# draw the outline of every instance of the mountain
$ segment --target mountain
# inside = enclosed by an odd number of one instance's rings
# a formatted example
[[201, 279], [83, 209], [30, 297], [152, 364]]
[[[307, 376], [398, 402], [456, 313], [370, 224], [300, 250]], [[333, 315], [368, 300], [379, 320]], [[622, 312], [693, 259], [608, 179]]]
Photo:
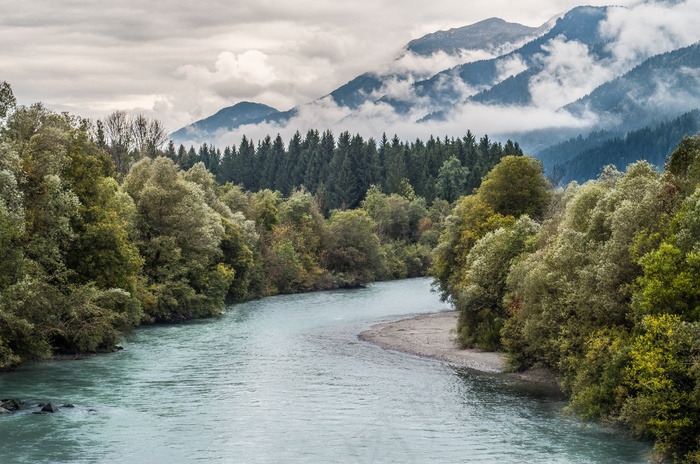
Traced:
[[[549, 28], [549, 22], [538, 28], [507, 22], [498, 18], [491, 18], [465, 27], [432, 33], [410, 42], [404, 48], [395, 61], [397, 62], [408, 54], [413, 54], [424, 57], [441, 52], [451, 55], [459, 55], [465, 51], [491, 51], [509, 47], [514, 48], [516, 44], [534, 36]], [[282, 112], [268, 106], [255, 103], [243, 102], [221, 110], [214, 115], [198, 121], [175, 132], [171, 136], [175, 142], [181, 141], [204, 140], [222, 130], [232, 130], [242, 125], [264, 122], [284, 123], [297, 114], [297, 108]], [[398, 71], [385, 73], [367, 72], [353, 79], [322, 98], [330, 98], [339, 106], [354, 110], [366, 102], [381, 98], [381, 91], [389, 80], [403, 80], [413, 77], [399, 66], [395, 66]]]
[[229, 131], [246, 124], [257, 123], [266, 117], [279, 113], [277, 109], [263, 104], [250, 102], [240, 102], [233, 106], [224, 108], [213, 115], [182, 128], [171, 134], [171, 138], [174, 142], [198, 140], [205, 141], [220, 131]]
[[[529, 86], [530, 80], [534, 75], [542, 71], [544, 58], [552, 53], [546, 47], [553, 40], [561, 40], [572, 41], [599, 49], [604, 40], [600, 35], [600, 24], [607, 16], [608, 7], [586, 7], [574, 8], [556, 21], [555, 25], [544, 34], [511, 52], [493, 59], [467, 63], [436, 74], [427, 80], [415, 84], [416, 93], [419, 98], [429, 98], [433, 107], [432, 119], [442, 119], [449, 110], [457, 103], [468, 99], [473, 102], [495, 105], [525, 105], [531, 102]], [[515, 75], [507, 75], [505, 71], [506, 63], [518, 62], [525, 70]], [[465, 95], [460, 91], [465, 85], [474, 90], [470, 95]], [[446, 86], [445, 82], [456, 82], [460, 85]]]
[[565, 106], [565, 110], [577, 116], [582, 116], [588, 113], [596, 114], [605, 126], [615, 125], [624, 128], [638, 127], [660, 118], [668, 117], [700, 107], [700, 44], [696, 44], [690, 46], [653, 56], [623, 75], [598, 87], [586, 96]]
[[421, 56], [428, 56], [440, 52], [457, 55], [466, 50], [484, 50], [495, 49], [530, 38], [536, 34], [538, 28], [530, 27], [515, 23], [511, 23], [499, 18], [490, 18], [468, 26], [428, 34], [418, 39], [413, 40], [406, 45], [406, 50]]

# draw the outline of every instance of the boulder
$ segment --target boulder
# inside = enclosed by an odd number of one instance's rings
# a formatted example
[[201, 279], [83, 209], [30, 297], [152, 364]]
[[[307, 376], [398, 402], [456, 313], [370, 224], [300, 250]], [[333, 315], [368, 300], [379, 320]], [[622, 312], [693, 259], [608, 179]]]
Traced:
[[16, 411], [20, 409], [20, 402], [16, 400], [12, 399], [8, 399], [0, 401], [0, 408], [3, 408], [9, 411]]
[[0, 407], [0, 415], [8, 414], [12, 414], [10, 413], [12, 412], [2, 407]]
[[50, 403], [48, 403], [42, 407], [41, 412], [55, 413], [60, 411], [59, 410], [59, 409]]

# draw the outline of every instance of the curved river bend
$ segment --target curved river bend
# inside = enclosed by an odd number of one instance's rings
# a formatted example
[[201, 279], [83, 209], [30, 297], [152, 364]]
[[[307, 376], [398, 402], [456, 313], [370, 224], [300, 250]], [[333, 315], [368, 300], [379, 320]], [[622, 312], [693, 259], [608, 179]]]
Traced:
[[562, 414], [563, 399], [507, 377], [456, 370], [439, 363], [385, 350], [357, 340], [356, 334], [378, 321], [447, 309], [431, 291], [427, 278], [373, 284], [365, 289], [274, 297], [230, 307], [222, 319], [138, 329], [125, 342], [125, 351], [82, 360], [34, 364], [0, 376], [0, 396], [34, 402], [73, 403], [76, 407], [49, 416], [23, 412], [0, 417], [1, 463], [390, 463], [643, 463], [650, 447], [595, 425], [586, 425]]

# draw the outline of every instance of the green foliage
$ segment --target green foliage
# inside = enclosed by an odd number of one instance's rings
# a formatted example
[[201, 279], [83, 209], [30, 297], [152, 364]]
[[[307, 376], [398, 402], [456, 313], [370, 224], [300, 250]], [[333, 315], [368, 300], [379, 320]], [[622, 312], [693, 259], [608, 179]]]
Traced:
[[280, 200], [280, 196], [279, 192], [273, 192], [269, 190], [263, 190], [254, 194], [252, 198], [252, 212], [254, 221], [265, 230], [270, 231], [277, 225], [279, 220], [278, 215], [278, 204]]
[[665, 170], [668, 174], [677, 177], [685, 188], [685, 193], [688, 194], [694, 190], [700, 180], [700, 139], [697, 135], [693, 137], [684, 137], [678, 145], [676, 149], [671, 155], [666, 163]]
[[584, 354], [573, 378], [569, 380], [569, 387], [572, 393], [568, 409], [576, 413], [581, 417], [588, 420], [610, 417], [618, 413], [629, 393], [628, 389], [624, 384], [626, 369], [630, 361], [629, 346], [630, 338], [626, 331], [616, 327], [602, 329], [590, 335], [584, 346]]
[[700, 324], [683, 322], [678, 315], [663, 314], [656, 316], [646, 316], [639, 325], [639, 333], [631, 343], [630, 362], [625, 372], [625, 384], [633, 393], [621, 409], [622, 418], [637, 435], [653, 437], [656, 441], [655, 448], [677, 460], [692, 460], [691, 452], [697, 457], [700, 450], [700, 376]]
[[121, 193], [110, 177], [112, 166], [108, 157], [90, 141], [83, 122], [67, 115], [56, 115], [38, 104], [30, 107], [19, 107], [9, 115], [2, 130], [0, 144], [3, 155], [0, 164], [0, 255], [3, 259], [3, 269], [0, 273], [0, 333], [2, 357], [0, 368], [10, 367], [26, 359], [37, 359], [59, 352], [86, 352], [110, 349], [121, 335], [139, 322], [141, 317], [139, 302], [134, 296], [141, 260], [130, 236], [131, 224], [128, 213], [131, 202]]
[[335, 278], [345, 286], [357, 286], [374, 280], [383, 275], [385, 271], [385, 256], [382, 251], [379, 239], [374, 232], [375, 224], [365, 211], [359, 210], [337, 211], [332, 214], [328, 224], [329, 234], [329, 241], [326, 262], [327, 268], [333, 273]]
[[700, 321], [700, 253], [694, 252], [685, 255], [676, 247], [668, 243], [662, 243], [658, 249], [644, 256], [640, 261], [644, 274], [638, 278], [639, 290], [635, 295], [634, 307], [638, 315], [655, 315], [668, 313], [680, 315], [687, 320]]
[[543, 169], [540, 162], [534, 158], [523, 156], [506, 156], [486, 175], [479, 190], [479, 196], [492, 207], [494, 211], [503, 215], [516, 217], [525, 214], [538, 219], [543, 216], [546, 208], [549, 204], [551, 197], [548, 183], [543, 174]]
[[220, 246], [225, 234], [221, 216], [207, 204], [205, 191], [197, 184], [188, 180], [171, 160], [162, 157], [154, 160], [146, 158], [135, 164], [124, 181], [124, 189], [134, 198], [137, 209], [137, 244], [144, 259], [144, 272], [147, 278], [146, 291], [150, 296], [144, 304], [144, 309], [148, 317], [156, 321], [173, 321], [215, 315], [219, 313], [234, 277], [233, 269], [220, 261], [222, 254]]
[[458, 199], [452, 214], [445, 219], [445, 227], [438, 246], [434, 251], [433, 262], [430, 272], [435, 278], [443, 299], [456, 294], [456, 289], [469, 252], [476, 242], [488, 232], [513, 223], [515, 219], [495, 213], [492, 208], [477, 195], [472, 195]]
[[269, 288], [267, 292], [271, 294], [282, 293], [291, 293], [316, 289], [328, 288], [330, 278], [320, 262], [324, 251], [327, 233], [326, 226], [317, 204], [309, 193], [303, 189], [294, 191], [289, 198], [281, 202], [279, 208], [279, 223], [271, 232], [265, 235], [261, 245]]
[[668, 228], [668, 238], [659, 244], [659, 246], [640, 258], [639, 262], [644, 273], [638, 278], [632, 305], [639, 318], [645, 315], [675, 314], [688, 321], [700, 321], [700, 188], [694, 194], [684, 200], [680, 209]]
[[523, 216], [515, 224], [488, 233], [476, 242], [467, 255], [454, 299], [456, 309], [460, 312], [457, 328], [459, 341], [464, 346], [475, 346], [483, 349], [494, 350], [501, 348], [501, 329], [509, 314], [503, 303], [506, 289], [506, 280], [512, 264], [526, 249], [529, 239], [537, 233], [539, 226], [527, 216]]
[[522, 308], [509, 325], [505, 343], [512, 347], [527, 345], [527, 350], [515, 350], [516, 359], [522, 353], [519, 364], [527, 364], [526, 357], [563, 372], [565, 383], [572, 379], [585, 352], [585, 344], [592, 334], [603, 328], [628, 324], [629, 305], [631, 298], [631, 288], [641, 271], [630, 251], [637, 235], [655, 229], [662, 206], [659, 200], [662, 184], [657, 174], [645, 162], [631, 166], [624, 176], [615, 173], [580, 187], [571, 187], [563, 212], [547, 230], [541, 248], [521, 265], [526, 268], [513, 274], [509, 284], [512, 296], [522, 302]]
[[410, 201], [401, 195], [393, 194], [388, 196], [382, 193], [377, 186], [372, 186], [368, 191], [366, 196], [362, 203], [362, 207], [376, 223], [376, 231], [379, 237], [388, 240], [407, 240], [411, 235], [411, 220]]
[[461, 164], [457, 157], [453, 156], [445, 161], [439, 171], [436, 186], [436, 191], [439, 197], [451, 203], [461, 196], [467, 193], [467, 189], [469, 178], [469, 169]]
[[[432, 269], [444, 296], [452, 299], [460, 311], [459, 334], [462, 344], [497, 349], [502, 342], [515, 369], [537, 366], [551, 367], [561, 375], [563, 389], [572, 396], [569, 409], [588, 419], [625, 422], [637, 435], [655, 439], [657, 451], [679, 462], [696, 462], [700, 456], [700, 305], [700, 193], [698, 189], [696, 139], [685, 139], [670, 158], [663, 176], [646, 162], [633, 163], [621, 174], [609, 166], [597, 180], [582, 185], [572, 184], [562, 191], [544, 194], [552, 198], [547, 205], [539, 194], [520, 196], [506, 192], [509, 178], [515, 179], [517, 171], [506, 158], [487, 177], [476, 194], [457, 201], [439, 242]], [[490, 231], [485, 227], [497, 212], [516, 214], [535, 209], [543, 221], [524, 240], [508, 235], [517, 225]], [[537, 180], [538, 190], [545, 193], [545, 186]]]
[[224, 234], [220, 244], [222, 252], [221, 262], [229, 266], [233, 271], [234, 278], [227, 291], [226, 300], [232, 302], [237, 302], [245, 300], [249, 295], [249, 288], [251, 284], [252, 275], [254, 264], [254, 255], [248, 244], [244, 230], [238, 222], [222, 218], [222, 224], [224, 228]]
[[371, 217], [375, 224], [375, 231], [382, 244], [382, 249], [386, 257], [386, 277], [395, 279], [409, 277], [415, 277], [425, 275], [431, 262], [430, 254], [436, 244], [440, 232], [438, 228], [445, 219], [436, 215], [436, 223], [427, 217], [429, 213], [424, 199], [412, 193], [407, 197], [396, 194], [385, 195], [376, 185], [371, 187], [362, 203], [362, 208]]

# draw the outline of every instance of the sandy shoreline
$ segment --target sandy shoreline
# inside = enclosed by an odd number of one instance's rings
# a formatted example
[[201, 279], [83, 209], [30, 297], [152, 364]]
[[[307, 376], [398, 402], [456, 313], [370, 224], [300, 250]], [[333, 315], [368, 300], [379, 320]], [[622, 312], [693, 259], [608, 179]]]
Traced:
[[[441, 361], [458, 368], [466, 368], [489, 373], [506, 373], [507, 366], [503, 354], [472, 349], [459, 349], [454, 345], [457, 316], [457, 311], [450, 311], [421, 315], [409, 318], [381, 323], [375, 325], [358, 335], [358, 339], [375, 344], [383, 348]], [[549, 371], [536, 369], [520, 373], [513, 373], [507, 374], [526, 380], [553, 387], [558, 387], [558, 379]]]

